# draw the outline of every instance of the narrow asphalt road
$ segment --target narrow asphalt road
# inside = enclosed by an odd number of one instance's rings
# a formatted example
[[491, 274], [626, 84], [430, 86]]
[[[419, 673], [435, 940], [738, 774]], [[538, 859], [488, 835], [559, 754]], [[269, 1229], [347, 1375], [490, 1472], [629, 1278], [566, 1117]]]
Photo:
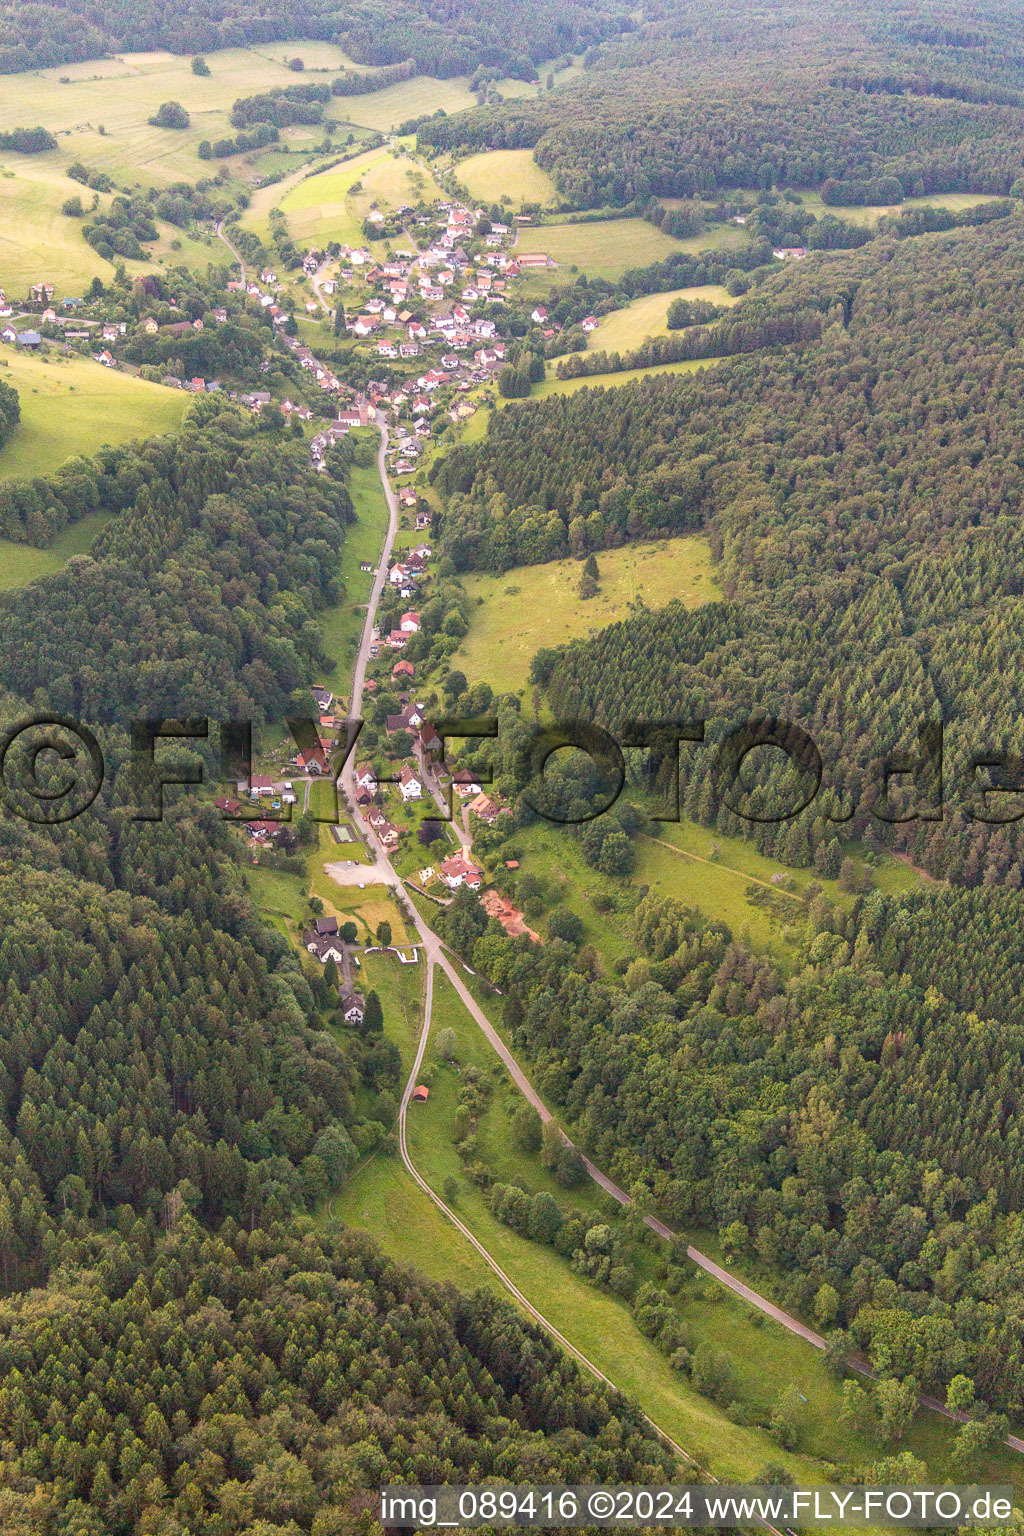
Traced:
[[239, 268], [242, 282], [246, 282], [246, 267], [242, 257], [223, 232], [223, 221], [218, 221], [215, 227], [215, 231], [219, 239], [227, 246]]
[[[546, 1318], [519, 1289], [511, 1278], [470, 1229], [432, 1188], [419, 1172], [412, 1160], [407, 1144], [407, 1114], [411, 1096], [417, 1081], [429, 1035], [432, 1010], [435, 962], [428, 959], [426, 967], [423, 1018], [415, 1059], [403, 1093], [399, 1115], [399, 1146], [403, 1163], [412, 1178], [434, 1204], [465, 1238], [529, 1315], [587, 1370], [614, 1391], [622, 1393], [614, 1382]], [[697, 1465], [695, 1458], [676, 1442], [648, 1415], [642, 1414], [645, 1420], [680, 1459], [692, 1465]]]
[[311, 282], [315, 297], [321, 309], [327, 314], [331, 314], [331, 308], [321, 291], [320, 285], [323, 280], [323, 275], [330, 262], [330, 258], [326, 258], [320, 264], [312, 275]]
[[[429, 998], [432, 1003], [434, 965], [440, 966], [524, 1097], [536, 1108], [543, 1122], [554, 1117], [465, 984], [442, 943], [405, 894], [403, 882], [368, 827], [354, 798], [355, 752], [351, 752], [339, 778], [354, 821], [368, 849], [374, 850], [374, 864], [347, 867], [327, 866], [332, 878], [341, 884], [382, 883], [391, 886], [400, 896], [420, 939], [429, 976]], [[389, 525], [366, 613], [364, 629], [353, 672], [350, 719], [360, 718], [371, 635], [398, 525], [398, 503], [386, 473], [387, 428], [382, 416], [377, 416], [382, 436], [377, 463], [389, 510]], [[694, 1246], [687, 1245], [688, 1258], [754, 1308], [819, 1350], [827, 1347], [824, 1337], [785, 1311]], [[430, 1189], [411, 1164], [405, 1144], [404, 1116], [426, 1044], [429, 1025], [428, 1005], [414, 1069], [407, 1085], [400, 1112], [400, 1142], [406, 1167], [432, 1200], [443, 1210], [526, 1307], [578, 1360], [586, 1358], [531, 1306], [469, 1230]], [[621, 1205], [633, 1204], [630, 1196], [582, 1153], [589, 1176]], [[662, 1238], [670, 1241], [678, 1235], [656, 1216], [644, 1212], [644, 1223]], [[941, 1401], [923, 1394], [921, 1405], [945, 1417], [964, 1422], [966, 1415], [951, 1413]], [[1024, 1438], [1009, 1434], [1004, 1443], [1019, 1453], [1024, 1453]], [[869, 1377], [872, 1373], [866, 1361], [850, 1360], [850, 1367]], [[590, 1361], [584, 1362], [604, 1380], [608, 1380]], [[667, 1443], [675, 1444], [659, 1429]]]

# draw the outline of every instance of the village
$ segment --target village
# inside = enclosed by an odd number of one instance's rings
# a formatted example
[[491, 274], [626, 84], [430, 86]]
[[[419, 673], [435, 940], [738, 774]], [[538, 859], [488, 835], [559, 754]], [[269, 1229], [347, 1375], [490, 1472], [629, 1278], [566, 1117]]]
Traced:
[[[521, 275], [555, 266], [545, 254], [514, 254], [515, 227], [486, 219], [483, 209], [445, 201], [418, 215], [407, 205], [396, 211], [401, 233], [421, 225], [440, 231], [423, 250], [400, 247], [379, 260], [367, 248], [344, 245], [306, 252], [299, 273], [284, 275], [264, 264], [257, 275], [233, 277], [226, 284], [226, 302], [190, 316], [172, 300], [137, 319], [109, 318], [110, 308], [94, 298], [64, 297], [56, 304], [54, 284], [42, 280], [32, 285], [24, 305], [0, 296], [0, 343], [35, 352], [52, 343], [84, 351], [105, 368], [140, 372], [124, 355], [138, 336], [165, 341], [223, 326], [243, 313], [264, 315], [269, 352], [258, 371], [273, 372], [275, 351], [293, 365], [294, 388], [234, 387], [220, 375], [156, 370], [153, 382], [191, 394], [221, 392], [256, 414], [277, 406], [288, 423], [309, 424], [311, 465], [319, 470], [332, 443], [368, 422], [375, 408], [390, 411], [396, 428], [390, 454], [390, 472], [396, 477], [413, 475], [439, 418], [458, 426], [474, 415], [481, 389], [494, 381], [506, 361], [507, 341], [499, 316]], [[355, 388], [342, 377], [344, 370], [318, 354], [337, 350], [336, 343], [316, 339], [339, 309], [345, 317], [340, 339], [356, 343], [355, 356], [380, 362], [385, 377]], [[529, 317], [546, 340], [557, 334], [541, 305]], [[385, 216], [372, 211], [366, 223], [371, 235]], [[301, 286], [311, 284], [314, 297], [303, 301]], [[322, 407], [328, 400], [335, 408], [329, 417]]]

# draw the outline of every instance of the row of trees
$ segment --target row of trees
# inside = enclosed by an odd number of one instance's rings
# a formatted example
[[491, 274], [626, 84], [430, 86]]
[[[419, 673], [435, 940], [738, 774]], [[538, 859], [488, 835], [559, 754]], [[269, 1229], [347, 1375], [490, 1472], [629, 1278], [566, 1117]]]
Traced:
[[9, 438], [15, 429], [20, 419], [20, 405], [18, 393], [14, 387], [0, 379], [0, 450]]

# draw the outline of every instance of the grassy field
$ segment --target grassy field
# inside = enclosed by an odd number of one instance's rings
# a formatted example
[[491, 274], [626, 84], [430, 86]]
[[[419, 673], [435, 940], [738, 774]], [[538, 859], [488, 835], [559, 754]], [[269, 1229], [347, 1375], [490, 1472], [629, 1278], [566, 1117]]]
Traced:
[[[233, 134], [229, 113], [236, 98], [294, 83], [296, 78], [283, 61], [289, 45], [262, 50], [257, 48], [221, 50], [207, 55], [210, 77], [193, 76], [189, 58], [164, 52], [122, 55], [107, 60], [68, 65], [6, 77], [0, 104], [0, 129], [39, 123], [59, 135], [59, 149], [31, 158], [33, 166], [42, 161], [62, 166], [76, 159], [107, 172], [117, 181], [162, 186], [184, 177], [192, 181], [209, 170], [197, 159], [198, 142]], [[168, 130], [150, 126], [147, 119], [166, 100], [178, 100], [192, 119], [188, 130]], [[300, 47], [308, 65], [334, 69], [350, 63], [340, 49], [325, 43], [290, 45], [292, 53]], [[7, 156], [9, 167], [27, 157]]]
[[95, 453], [103, 444], [117, 444], [133, 438], [173, 431], [180, 423], [189, 398], [185, 394], [103, 367], [90, 359], [21, 353], [5, 347], [0, 358], [0, 377], [19, 391], [22, 422], [0, 454], [0, 478], [49, 474], [71, 455]]
[[598, 326], [588, 337], [588, 350], [627, 351], [646, 338], [668, 335], [667, 312], [675, 298], [702, 299], [723, 307], [730, 307], [738, 302], [738, 298], [731, 297], [723, 286], [711, 284], [679, 289], [674, 291], [641, 296], [622, 308], [603, 317]]
[[558, 192], [550, 176], [537, 165], [530, 149], [489, 151], [470, 156], [456, 165], [455, 173], [472, 197], [485, 204], [499, 203], [506, 195], [512, 208], [520, 208], [525, 202], [539, 203], [545, 206], [558, 204]]
[[692, 608], [720, 596], [712, 571], [710, 548], [702, 538], [688, 536], [647, 544], [634, 544], [598, 554], [599, 592], [585, 601], [576, 595], [583, 563], [572, 559], [515, 568], [499, 576], [471, 574], [462, 578], [472, 607], [470, 629], [453, 661], [473, 681], [484, 679], [499, 692], [524, 688], [531, 662], [538, 649], [590, 634], [625, 616], [638, 601], [657, 609], [676, 597]]
[[375, 464], [368, 466], [352, 466], [349, 488], [359, 519], [347, 529], [342, 552], [340, 572], [347, 591], [343, 602], [323, 613], [320, 618], [325, 653], [337, 666], [330, 674], [332, 687], [343, 689], [343, 698], [347, 701], [351, 664], [365, 620], [365, 606], [372, 587], [373, 575], [359, 570], [360, 562], [371, 561], [376, 565], [379, 558], [387, 525], [388, 509]]
[[[809, 884], [817, 882], [836, 905], [850, 907], [854, 898], [842, 892], [836, 881], [824, 878], [814, 869], [792, 869], [761, 854], [747, 839], [727, 837], [684, 818], [677, 822], [660, 822], [650, 828], [651, 836], [638, 838], [636, 878], [654, 891], [699, 908], [710, 917], [727, 923], [737, 936], [746, 930], [755, 949], [774, 949], [784, 955], [798, 939], [807, 908], [799, 898]], [[863, 847], [854, 844], [844, 850], [869, 873], [876, 886], [889, 896], [917, 888], [920, 880], [909, 866], [889, 857], [865, 866]], [[777, 911], [772, 911], [749, 900], [748, 892], [751, 882], [766, 884], [783, 874], [793, 890], [777, 890]]]
[[[82, 219], [65, 216], [60, 209], [66, 197], [82, 194], [82, 187], [48, 156], [10, 157], [0, 177], [0, 283], [12, 297], [26, 294], [32, 283], [42, 280], [52, 281], [60, 294], [80, 295], [94, 276], [109, 280], [114, 266], [100, 257], [82, 236]], [[193, 236], [158, 219], [159, 238], [146, 246], [146, 260], [125, 262], [128, 273], [137, 274], [162, 264], [204, 268], [208, 262], [228, 260], [226, 249], [211, 235]], [[106, 208], [113, 198], [101, 194], [99, 204]], [[82, 199], [88, 207], [91, 194]], [[14, 159], [19, 160], [16, 169], [11, 168]]]
[[[285, 62], [297, 49], [311, 70], [359, 69], [333, 44], [305, 43], [224, 50], [207, 55], [210, 77], [193, 76], [189, 59], [162, 52], [134, 54], [6, 77], [0, 104], [0, 129], [39, 123], [58, 135], [58, 148], [41, 155], [5, 154], [0, 172], [0, 285], [17, 294], [42, 277], [55, 283], [61, 293], [77, 293], [95, 274], [108, 279], [112, 270], [82, 238], [79, 223], [60, 214], [62, 201], [82, 189], [66, 177], [66, 168], [74, 159], [110, 174], [119, 186], [164, 186], [181, 179], [194, 181], [211, 170], [197, 154], [199, 141], [233, 135], [229, 112], [236, 98], [296, 82]], [[420, 78], [366, 97], [332, 99], [327, 115], [352, 112], [371, 127], [386, 127], [422, 108], [404, 109], [396, 91], [424, 104], [422, 110], [474, 104], [465, 81], [440, 82]], [[140, 271], [160, 262], [201, 266], [227, 256], [217, 242], [193, 239], [161, 224], [161, 237], [144, 263], [128, 263], [129, 271]], [[275, 149], [273, 166], [266, 150], [224, 162], [247, 181], [278, 166], [287, 169], [290, 157]], [[190, 128], [178, 131], [152, 127], [148, 121], [162, 101], [178, 100], [190, 114]], [[297, 125], [281, 135], [293, 157], [308, 155], [324, 135], [319, 127]], [[259, 232], [267, 209], [279, 201], [288, 183], [280, 183], [259, 199], [247, 222]]]
[[289, 231], [295, 240], [324, 242], [333, 239], [352, 245], [363, 244], [361, 220], [349, 202], [351, 188], [386, 158], [387, 151], [379, 149], [366, 152], [332, 169], [306, 177], [300, 176], [258, 193], [243, 220], [245, 225], [265, 237], [268, 231], [266, 215], [270, 207], [279, 206], [287, 219]]
[[440, 80], [424, 75], [400, 82], [383, 90], [363, 95], [335, 98], [326, 110], [325, 116], [383, 132], [390, 132], [406, 120], [442, 109], [449, 114], [473, 107], [477, 99], [469, 90], [467, 76]]
[[48, 157], [8, 156], [0, 180], [0, 284], [11, 297], [26, 296], [32, 283], [42, 280], [52, 281], [62, 293], [79, 294], [95, 275], [107, 281], [113, 270], [85, 240], [81, 232], [82, 221], [64, 216], [59, 209], [66, 197], [83, 192], [80, 186], [65, 174], [62, 166], [44, 163]]
[[0, 538], [0, 591], [25, 585], [38, 578], [58, 572], [71, 557], [85, 553], [108, 520], [105, 514], [89, 514], [70, 526], [44, 550]]
[[516, 250], [524, 253], [543, 252], [563, 266], [575, 266], [589, 275], [615, 280], [630, 268], [642, 266], [663, 259], [674, 251], [695, 251], [742, 245], [748, 238], [745, 231], [735, 226], [716, 226], [706, 234], [684, 241], [674, 239], [639, 217], [574, 224], [558, 223], [523, 229], [519, 233]]
[[[723, 1474], [752, 1478], [769, 1457], [772, 1445], [762, 1433], [731, 1424], [717, 1407], [691, 1390], [658, 1350], [637, 1331], [626, 1305], [575, 1274], [553, 1251], [519, 1237], [489, 1214], [484, 1196], [465, 1180], [451, 1136], [460, 1083], [454, 1070], [441, 1062], [433, 1042], [428, 1048], [424, 1076], [431, 1086], [429, 1103], [410, 1108], [407, 1137], [414, 1164], [435, 1189], [450, 1175], [459, 1181], [456, 1210], [532, 1302], [626, 1392], [635, 1397], [666, 1431]], [[329, 1206], [328, 1219], [341, 1219], [369, 1229], [395, 1258], [416, 1265], [434, 1278], [465, 1286], [484, 1285], [508, 1296], [496, 1277], [410, 1179], [397, 1159], [377, 1155]], [[449, 1026], [457, 1030], [459, 1063], [475, 1066], [489, 1078], [495, 1066], [494, 1056], [442, 976], [436, 976], [434, 1030]], [[412, 1058], [415, 1024], [386, 1011], [386, 1031], [399, 1047], [406, 1069]], [[506, 1116], [494, 1107], [487, 1114], [488, 1141], [498, 1137], [508, 1146]], [[813, 1476], [813, 1465], [806, 1458], [777, 1454], [796, 1475]]]
[[385, 211], [407, 204], [414, 206], [421, 202], [430, 203], [443, 198], [444, 194], [430, 173], [414, 160], [403, 154], [396, 155], [387, 150], [378, 162], [362, 178], [362, 191], [350, 195], [349, 202], [357, 218], [361, 221], [374, 205]]
[[[365, 244], [362, 221], [374, 205], [386, 211], [406, 203], [431, 202], [443, 195], [431, 176], [409, 157], [381, 148], [364, 152], [340, 166], [293, 182], [282, 196], [280, 185], [276, 190], [279, 196], [268, 206], [279, 206], [285, 215], [291, 236], [301, 243], [325, 244], [332, 239], [355, 246]], [[264, 197], [252, 208], [246, 222], [258, 231], [265, 227]]]
[[619, 387], [637, 380], [661, 374], [675, 374], [696, 373], [702, 369], [716, 366], [722, 359], [701, 360], [697, 359], [656, 365], [646, 368], [639, 368], [570, 379], [560, 380], [552, 374], [532, 388], [531, 398], [536, 399], [556, 394], [570, 394], [583, 387]]
[[800, 194], [804, 207], [818, 218], [830, 214], [854, 224], [873, 228], [883, 215], [898, 214], [902, 211], [920, 207], [944, 208], [957, 211], [995, 200], [987, 194], [950, 193], [904, 199], [901, 204], [885, 206], [840, 206], [823, 204], [819, 193], [815, 191], [805, 191]]

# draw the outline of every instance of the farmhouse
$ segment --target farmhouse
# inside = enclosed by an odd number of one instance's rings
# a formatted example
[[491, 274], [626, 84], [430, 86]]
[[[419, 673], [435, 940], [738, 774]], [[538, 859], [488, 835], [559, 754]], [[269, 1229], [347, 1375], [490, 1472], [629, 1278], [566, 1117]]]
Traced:
[[402, 731], [417, 731], [424, 721], [423, 705], [410, 705], [400, 714], [386, 716], [386, 732], [389, 736]]
[[337, 964], [342, 963], [344, 958], [344, 947], [336, 935], [320, 935], [313, 929], [308, 929], [302, 933], [302, 942], [307, 951], [323, 964], [332, 959]]
[[420, 746], [424, 752], [431, 752], [441, 750], [443, 744], [434, 727], [428, 722], [424, 722], [419, 733]]

